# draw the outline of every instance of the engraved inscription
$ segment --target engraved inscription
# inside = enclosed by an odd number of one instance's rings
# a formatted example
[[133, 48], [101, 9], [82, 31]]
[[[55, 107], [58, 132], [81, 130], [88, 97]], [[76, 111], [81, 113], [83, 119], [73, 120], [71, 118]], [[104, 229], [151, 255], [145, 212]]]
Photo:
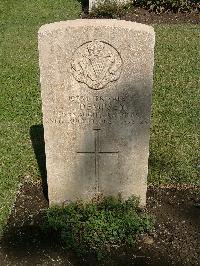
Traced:
[[76, 153], [83, 154], [94, 154], [95, 172], [95, 177], [96, 189], [97, 193], [100, 192], [100, 187], [99, 180], [100, 182], [99, 170], [100, 166], [99, 165], [99, 156], [102, 154], [117, 154], [118, 156], [119, 151], [101, 151], [100, 146], [100, 138], [99, 133], [100, 129], [93, 129], [95, 133], [94, 144], [94, 151], [79, 151]]
[[71, 64], [72, 73], [74, 77], [78, 82], [86, 84], [90, 89], [97, 90], [103, 89], [106, 85], [110, 83], [119, 79], [121, 71], [122, 65], [122, 60], [118, 52], [114, 47], [107, 43], [97, 40], [93, 40], [95, 41], [88, 42], [82, 45], [78, 48], [74, 54], [72, 59]]
[[62, 107], [58, 108], [54, 110], [49, 110], [49, 115], [48, 119], [45, 119], [45, 123], [53, 125], [57, 125], [76, 126], [87, 127], [89, 124], [93, 127], [99, 127], [103, 125], [109, 125], [119, 123], [126, 126], [136, 124], [149, 124], [149, 118], [143, 116], [140, 109], [139, 111], [134, 103], [134, 97], [123, 96], [109, 97], [97, 95], [86, 96], [80, 95], [70, 95], [65, 98], [65, 103], [68, 108]]

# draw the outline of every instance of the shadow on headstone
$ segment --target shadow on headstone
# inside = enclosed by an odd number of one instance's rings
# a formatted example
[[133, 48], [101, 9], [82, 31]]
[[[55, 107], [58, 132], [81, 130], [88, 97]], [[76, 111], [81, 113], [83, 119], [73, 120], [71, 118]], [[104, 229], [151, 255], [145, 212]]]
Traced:
[[45, 149], [44, 134], [44, 130], [43, 125], [34, 125], [30, 127], [30, 136], [36, 159], [38, 164], [39, 170], [41, 175], [43, 192], [46, 199], [48, 200], [48, 190], [47, 179], [46, 160]]

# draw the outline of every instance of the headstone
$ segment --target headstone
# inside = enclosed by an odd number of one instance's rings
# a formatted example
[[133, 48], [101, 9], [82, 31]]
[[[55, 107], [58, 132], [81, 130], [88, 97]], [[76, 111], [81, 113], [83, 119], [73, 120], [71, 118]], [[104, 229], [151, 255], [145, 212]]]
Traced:
[[154, 50], [154, 31], [152, 27], [136, 23], [117, 20], [73, 20], [75, 21], [58, 22], [42, 26], [39, 31], [40, 76], [42, 91], [42, 103], [48, 183], [48, 189], [50, 205], [61, 204], [81, 199], [88, 200], [101, 195], [121, 196], [122, 199], [126, 199], [132, 195], [138, 195], [141, 199], [141, 205], [145, 205], [147, 184], [151, 98], [153, 74]]
[[90, 10], [95, 7], [98, 7], [98, 5], [104, 3], [106, 4], [106, 2], [112, 3], [113, 2], [118, 4], [119, 5], [127, 4], [132, 2], [132, 0], [89, 0], [89, 10]]

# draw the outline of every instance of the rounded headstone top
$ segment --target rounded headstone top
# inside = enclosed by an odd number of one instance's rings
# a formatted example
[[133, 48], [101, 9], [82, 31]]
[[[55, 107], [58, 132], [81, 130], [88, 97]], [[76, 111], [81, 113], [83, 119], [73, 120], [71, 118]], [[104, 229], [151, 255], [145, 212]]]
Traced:
[[49, 32], [55, 31], [59, 29], [63, 29], [71, 27], [73, 28], [80, 27], [115, 27], [122, 28], [120, 27], [126, 28], [132, 30], [143, 32], [146, 32], [154, 34], [154, 30], [152, 26], [147, 25], [139, 23], [129, 21], [113, 19], [78, 19], [76, 20], [71, 20], [56, 22], [48, 24], [46, 24], [40, 27], [38, 34], [42, 35]]

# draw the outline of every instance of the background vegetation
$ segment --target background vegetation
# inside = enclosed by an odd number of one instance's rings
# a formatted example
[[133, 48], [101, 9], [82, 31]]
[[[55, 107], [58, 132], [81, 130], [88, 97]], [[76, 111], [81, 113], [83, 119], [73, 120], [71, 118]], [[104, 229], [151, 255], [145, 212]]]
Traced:
[[120, 4], [115, 0], [103, 0], [105, 1], [100, 1], [98, 5], [94, 9], [93, 7], [92, 13], [91, 15], [95, 17], [108, 17], [113, 18], [121, 16], [128, 10], [130, 9], [134, 9], [136, 7], [141, 7], [150, 11], [150, 12], [153, 11], [157, 13], [172, 12], [199, 12], [200, 10], [200, 4], [199, 0], [133, 0], [129, 2], [131, 3], [125, 4]]
[[154, 11], [157, 13], [170, 12], [168, 11], [177, 12], [196, 12], [200, 11], [200, 4], [199, 0], [134, 0], [133, 2], [135, 6], [137, 6], [145, 8], [149, 10], [150, 11]]

